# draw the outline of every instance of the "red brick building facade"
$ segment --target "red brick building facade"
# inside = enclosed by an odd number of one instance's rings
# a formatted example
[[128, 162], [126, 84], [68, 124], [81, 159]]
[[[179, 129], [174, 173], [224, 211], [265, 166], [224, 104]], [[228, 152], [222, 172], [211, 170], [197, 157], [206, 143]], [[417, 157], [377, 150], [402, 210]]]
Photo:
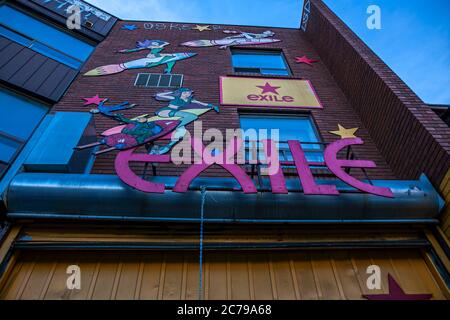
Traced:
[[[197, 186], [184, 198], [167, 189], [164, 195], [168, 202], [182, 201], [178, 212], [170, 212], [171, 219], [150, 220], [164, 210], [164, 197], [150, 195], [144, 196], [127, 185], [103, 185], [110, 195], [97, 201], [108, 209], [108, 202], [119, 196], [118, 205], [138, 210], [132, 216], [120, 211], [114, 216], [94, 211], [70, 212], [63, 203], [76, 205], [86, 201], [82, 183], [78, 191], [65, 185], [59, 195], [68, 202], [54, 203], [55, 212], [28, 212], [20, 203], [20, 193], [28, 187], [20, 179], [13, 181], [9, 190], [10, 204], [7, 208], [12, 224], [0, 252], [10, 252], [0, 284], [0, 298], [17, 299], [37, 298], [125, 299], [362, 299], [368, 295], [389, 294], [388, 276], [394, 277], [407, 294], [431, 294], [433, 299], [448, 299], [450, 295], [448, 285], [449, 270], [448, 245], [450, 213], [448, 205], [441, 211], [440, 197], [450, 201], [450, 128], [422, 101], [320, 0], [305, 0], [301, 29], [286, 28], [210, 25], [210, 30], [199, 32], [194, 24], [163, 22], [118, 21], [104, 40], [97, 47], [61, 100], [52, 109], [53, 113], [86, 112], [93, 106], [83, 106], [83, 98], [97, 96], [109, 99], [108, 104], [118, 104], [127, 101], [138, 106], [122, 112], [129, 118], [152, 113], [168, 104], [156, 100], [155, 95], [165, 89], [135, 85], [139, 73], [163, 74], [165, 66], [125, 71], [114, 75], [87, 77], [85, 73], [99, 66], [122, 63], [144, 57], [142, 51], [122, 55], [119, 50], [134, 48], [138, 41], [159, 40], [169, 42], [162, 53], [191, 52], [198, 55], [176, 63], [172, 73], [183, 75], [183, 86], [194, 90], [197, 100], [220, 106], [220, 113], [209, 112], [202, 116], [203, 129], [216, 128], [222, 131], [241, 127], [240, 116], [247, 114], [294, 116], [310, 116], [321, 143], [330, 144], [338, 139], [333, 133], [340, 126], [359, 129], [356, 134], [365, 144], [352, 146], [352, 159], [366, 159], [376, 162], [376, 168], [350, 171], [355, 178], [392, 181], [397, 198], [391, 208], [400, 212], [387, 218], [376, 211], [381, 200], [358, 193], [362, 200], [337, 202], [331, 207], [338, 212], [328, 219], [315, 216], [317, 211], [303, 198], [289, 208], [287, 199], [299, 191], [273, 196], [269, 203], [277, 204], [280, 216], [291, 215], [290, 219], [275, 221], [274, 216], [262, 223], [227, 213], [227, 223], [218, 223], [220, 215], [204, 223], [204, 266], [199, 264], [199, 219], [189, 219], [185, 212], [200, 207], [200, 203], [186, 201], [190, 195], [194, 199], [201, 193]], [[309, 80], [323, 107], [319, 109], [268, 108], [220, 105], [220, 76]], [[234, 71], [232, 49], [282, 53], [291, 74], [280, 76]], [[235, 45], [224, 50], [217, 47], [190, 48], [179, 44], [196, 39], [219, 39], [225, 37], [223, 30], [238, 30], [258, 34], [270, 29], [281, 42], [252, 46]], [[238, 190], [215, 190], [205, 201], [210, 203], [229, 198], [236, 212], [248, 201], [255, 201], [255, 210], [265, 214], [263, 205], [258, 210], [258, 202]], [[116, 175], [114, 164], [118, 151], [98, 155], [90, 172], [92, 180], [101, 175], [110, 177]], [[77, 264], [86, 274], [79, 291], [70, 291], [62, 281], [67, 264]], [[159, 164], [150, 176], [178, 177], [187, 169], [187, 165]], [[381, 269], [381, 288], [367, 288], [367, 267], [377, 264]], [[110, 118], [94, 115], [97, 138], [106, 130], [118, 124]], [[424, 197], [437, 199], [430, 209], [423, 199], [413, 200], [402, 197], [424, 191], [422, 173], [430, 180]], [[207, 170], [204, 176], [215, 178], [231, 177], [226, 171], [217, 166]], [[322, 180], [335, 177], [323, 168], [313, 170], [315, 179]], [[311, 65], [295, 62], [301, 55], [319, 61]], [[344, 218], [355, 206], [361, 209], [358, 219]], [[285, 168], [287, 180], [299, 180], [294, 169]], [[49, 186], [40, 181], [44, 195], [55, 200]], [[145, 170], [143, 163], [136, 163], [131, 167], [138, 176]], [[302, 207], [309, 211], [309, 219], [295, 220], [296, 212], [305, 216]], [[402, 189], [395, 184], [399, 180], [411, 182], [409, 189]], [[32, 170], [22, 175], [23, 179], [40, 179]], [[33, 202], [38, 207], [43, 204], [39, 199]], [[222, 191], [231, 194], [220, 199]], [[199, 287], [198, 276], [204, 281]], [[323, 198], [322, 203], [334, 200]], [[100, 206], [90, 202], [92, 208]]]

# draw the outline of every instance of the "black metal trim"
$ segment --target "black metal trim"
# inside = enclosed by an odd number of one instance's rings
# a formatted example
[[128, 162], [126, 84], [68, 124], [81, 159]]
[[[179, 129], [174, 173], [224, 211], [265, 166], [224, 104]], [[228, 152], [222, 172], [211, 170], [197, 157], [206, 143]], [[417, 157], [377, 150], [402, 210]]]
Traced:
[[437, 228], [433, 228], [432, 231], [432, 232], [439, 244], [443, 250], [447, 258], [450, 259], [450, 248], [447, 244], [447, 243], [443, 238], [440, 232], [437, 231]]
[[[437, 225], [441, 222], [437, 219], [430, 218], [414, 219], [374, 219], [344, 220], [340, 219], [326, 220], [286, 219], [261, 219], [227, 218], [205, 218], [204, 221], [209, 223], [226, 224], [288, 224], [322, 225], [327, 224], [350, 225], [391, 224], [417, 224]], [[147, 217], [124, 216], [98, 215], [85, 215], [65, 214], [43, 213], [23, 213], [15, 212], [13, 213], [8, 213], [7, 217], [13, 220], [18, 220], [37, 219], [45, 221], [65, 220], [74, 221], [102, 221], [152, 223], [156, 222], [177, 223], [199, 223], [201, 218], [187, 218]]]
[[[278, 249], [360, 249], [403, 248], [427, 248], [432, 245], [425, 239], [393, 240], [384, 241], [380, 240], [372, 241], [354, 241], [332, 242], [297, 242], [275, 243], [271, 242], [261, 243], [204, 243], [204, 250], [255, 250]], [[16, 249], [27, 250], [198, 250], [200, 244], [191, 242], [189, 243], [142, 243], [138, 242], [134, 243], [108, 242], [109, 243], [89, 242], [45, 242], [23, 241], [18, 240], [14, 246]]]
[[[0, 279], [1, 279], [9, 263], [14, 251], [14, 240], [12, 244], [9, 248], [3, 260], [4, 261], [0, 261]], [[5, 239], [11, 228], [11, 223], [7, 222], [5, 222], [5, 223], [2, 230], [1, 228], [0, 239], [0, 247], [2, 246]]]
[[0, 246], [2, 245], [5, 238], [11, 228], [11, 223], [7, 222], [5, 222], [0, 230]]
[[5, 272], [7, 267], [10, 262], [12, 256], [14, 252], [14, 248], [12, 245], [8, 250], [3, 261], [0, 262], [0, 279], [3, 277], [4, 273]]
[[444, 281], [448, 289], [449, 288], [450, 290], [450, 271], [446, 269], [445, 265], [444, 265], [432, 246], [429, 246], [427, 250], [427, 251], [430, 255], [432, 262], [435, 266], [440, 275]]

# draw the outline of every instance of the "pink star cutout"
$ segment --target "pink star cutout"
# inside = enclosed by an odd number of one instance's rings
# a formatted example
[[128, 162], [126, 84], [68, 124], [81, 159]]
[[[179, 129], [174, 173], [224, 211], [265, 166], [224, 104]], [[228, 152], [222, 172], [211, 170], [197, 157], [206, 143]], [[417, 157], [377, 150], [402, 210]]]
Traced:
[[264, 91], [262, 91], [262, 94], [267, 93], [273, 93], [278, 95], [277, 89], [281, 88], [279, 87], [271, 86], [267, 81], [266, 84], [263, 86], [256, 86]]
[[301, 56], [303, 57], [296, 57], [295, 59], [297, 63], [304, 63], [309, 65], [312, 66], [312, 63], [318, 62], [318, 60], [310, 59], [305, 56]]
[[371, 300], [430, 300], [432, 296], [431, 294], [406, 294], [403, 290], [395, 280], [390, 274], [388, 274], [389, 292], [388, 294], [383, 294], [363, 295], [366, 299]]
[[93, 104], [98, 105], [105, 99], [99, 97], [98, 93], [96, 96], [89, 98], [83, 98], [81, 99], [85, 100], [84, 106]]

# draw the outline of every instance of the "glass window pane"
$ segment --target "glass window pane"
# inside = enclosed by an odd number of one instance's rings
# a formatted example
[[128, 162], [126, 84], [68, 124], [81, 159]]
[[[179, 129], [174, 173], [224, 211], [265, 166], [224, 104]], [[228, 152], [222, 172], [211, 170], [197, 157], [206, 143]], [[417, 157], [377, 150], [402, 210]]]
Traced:
[[[280, 151], [280, 160], [287, 161], [292, 161], [292, 157], [289, 151], [289, 147], [286, 141], [291, 140], [295, 140], [303, 142], [320, 142], [312, 123], [309, 117], [292, 117], [270, 116], [242, 115], [240, 119], [241, 128], [244, 130], [253, 129], [257, 131], [261, 129], [267, 130], [267, 138], [271, 138], [274, 130], [278, 130], [279, 137], [279, 141], [285, 141], [279, 143], [278, 147]], [[308, 144], [302, 143], [302, 147], [305, 152], [308, 161], [323, 162], [322, 147], [320, 144]], [[266, 137], [262, 136], [263, 132], [258, 133], [258, 138], [261, 140]], [[262, 143], [258, 143], [258, 148], [262, 150]], [[260, 154], [260, 159], [264, 159], [261, 153]], [[250, 154], [249, 158], [253, 158]]]
[[182, 83], [182, 75], [172, 75], [172, 77], [170, 85], [172, 87], [180, 87]]
[[289, 75], [289, 72], [287, 70], [283, 69], [261, 69], [261, 74], [266, 75]]
[[287, 117], [255, 116], [249, 115], [247, 116], [241, 116], [240, 120], [241, 122], [241, 128], [245, 130], [251, 128], [258, 130], [259, 129], [267, 129], [270, 136], [271, 130], [279, 129], [280, 141], [297, 140], [304, 142], [318, 142], [318, 139], [309, 118], [295, 117]]
[[30, 47], [31, 49], [44, 55], [55, 60], [65, 64], [70, 67], [74, 68], [75, 69], [79, 69], [81, 65], [81, 62], [65, 54], [47, 46], [47, 45], [38, 42], [34, 42]]
[[94, 48], [93, 46], [72, 36], [69, 34], [50, 25], [44, 23], [26, 14], [7, 5], [2, 5], [0, 8], [0, 22], [10, 28], [31, 38], [39, 41], [74, 57], [82, 61], [86, 60], [92, 52]]
[[149, 79], [149, 74], [138, 74], [137, 80], [135, 85], [140, 86], [145, 86], [147, 83], [148, 77]]
[[24, 98], [4, 89], [0, 89], [0, 131], [19, 138], [26, 141], [48, 111], [47, 107], [34, 101]]
[[324, 152], [316, 152], [318, 151], [313, 152], [309, 151], [305, 151], [305, 153], [306, 157], [309, 162], [324, 162], [323, 153]]
[[285, 63], [280, 53], [262, 53], [264, 52], [258, 53], [243, 53], [233, 52], [232, 57], [233, 67], [261, 68], [282, 69], [286, 69]]
[[11, 159], [12, 159], [16, 152], [21, 146], [21, 144], [19, 143], [4, 137], [0, 134], [0, 161], [4, 162], [9, 163]]
[[32, 40], [27, 38], [12, 31], [0, 25], [0, 35], [1, 35], [24, 46], [29, 47], [32, 42]]
[[148, 80], [147, 86], [152, 87], [157, 87], [159, 82], [160, 76], [159, 74], [151, 74], [150, 77], [149, 82]]
[[161, 78], [159, 83], [159, 87], [168, 87], [170, 82], [171, 75], [164, 74], [160, 76], [162, 77]]
[[6, 168], [7, 170], [7, 165], [3, 163], [0, 162], [0, 179], [2, 176], [4, 172], [5, 174]]

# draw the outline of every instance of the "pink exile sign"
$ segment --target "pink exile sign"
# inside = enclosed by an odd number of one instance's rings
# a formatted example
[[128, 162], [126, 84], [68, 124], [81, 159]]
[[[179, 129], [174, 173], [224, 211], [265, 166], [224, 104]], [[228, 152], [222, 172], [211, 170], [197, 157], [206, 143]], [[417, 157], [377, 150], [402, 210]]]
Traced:
[[[218, 165], [230, 173], [239, 182], [243, 192], [248, 194], [257, 193], [257, 189], [251, 179], [239, 165], [226, 160], [232, 159], [240, 149], [242, 145], [242, 140], [234, 138], [235, 149], [230, 143], [221, 155], [204, 157], [203, 152], [205, 147], [200, 140], [192, 138], [190, 142], [194, 151], [203, 157], [200, 163], [193, 164], [179, 177], [172, 191], [183, 193], [187, 191], [192, 181], [208, 168], [214, 165]], [[324, 152], [325, 164], [334, 175], [347, 184], [359, 190], [367, 193], [385, 197], [394, 198], [393, 192], [389, 188], [376, 186], [361, 181], [351, 176], [343, 168], [376, 168], [375, 162], [367, 160], [345, 160], [337, 159], [337, 154], [343, 149], [350, 145], [358, 145], [363, 144], [363, 140], [359, 138], [345, 138], [336, 141], [327, 146]], [[138, 154], [133, 153], [136, 148], [119, 152], [115, 161], [116, 172], [123, 182], [140, 191], [151, 193], [164, 193], [166, 185], [147, 181], [135, 174], [130, 168], [130, 162], [159, 163], [171, 163], [170, 155], [160, 155]], [[307, 159], [299, 141], [292, 140], [288, 143], [304, 193], [308, 195], [340, 195], [335, 185], [316, 184]], [[288, 194], [285, 178], [280, 166], [275, 172], [270, 172], [269, 178], [273, 194]], [[273, 141], [269, 140], [263, 141], [265, 155], [269, 156]]]

